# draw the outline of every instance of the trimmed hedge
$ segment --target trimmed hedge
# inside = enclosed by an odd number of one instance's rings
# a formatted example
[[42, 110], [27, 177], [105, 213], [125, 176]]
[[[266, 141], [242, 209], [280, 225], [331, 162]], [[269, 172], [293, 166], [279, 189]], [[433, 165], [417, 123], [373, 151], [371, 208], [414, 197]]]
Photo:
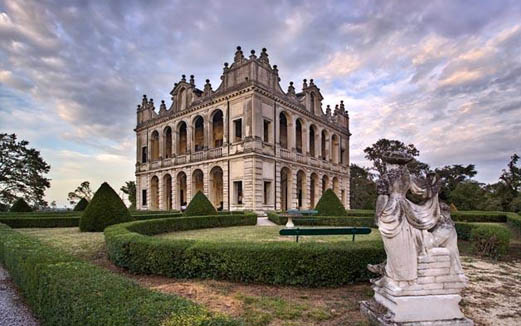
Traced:
[[192, 199], [188, 205], [188, 206], [184, 212], [184, 216], [198, 216], [213, 215], [217, 215], [217, 212], [215, 208], [212, 204], [204, 194], [204, 193], [199, 190]]
[[471, 238], [473, 253], [494, 258], [498, 258], [506, 254], [508, 251], [511, 235], [510, 230], [502, 225], [490, 224], [480, 224], [471, 230]]
[[[58, 214], [57, 216], [53, 216], [50, 214], [40, 214], [22, 215], [16, 214], [4, 215], [0, 215], [0, 223], [4, 223], [12, 228], [44, 228], [67, 227], [78, 227], [80, 222], [80, 216], [76, 212], [75, 215], [67, 214]], [[178, 212], [170, 212], [172, 213], [156, 214], [133, 215], [133, 219], [138, 220], [142, 220], [164, 218], [182, 217], [182, 214]]]
[[80, 219], [80, 231], [85, 232], [101, 232], [108, 226], [116, 224], [133, 220], [127, 208], [121, 199], [108, 183], [104, 182], [96, 192]]
[[83, 198], [75, 205], [73, 211], [79, 212], [77, 211], [84, 211], [88, 205], [89, 203], [87, 199]]
[[[374, 224], [374, 217], [337, 216], [320, 216], [318, 217], [294, 217], [293, 221], [295, 225], [306, 226], [343, 226], [366, 227], [376, 227]], [[287, 217], [278, 214], [274, 212], [268, 212], [268, 219], [274, 223], [278, 225], [285, 225], [287, 222]]]
[[12, 278], [22, 292], [26, 301], [44, 326], [104, 325], [109, 326], [131, 325], [144, 326], [152, 325], [237, 326], [238, 322], [211, 314], [200, 306], [180, 297], [158, 293], [141, 287], [132, 281], [106, 270], [71, 256], [56, 248], [45, 245], [33, 238], [21, 234], [0, 223], [0, 261], [9, 272]]
[[80, 216], [50, 217], [31, 217], [9, 217], [5, 218], [0, 216], [0, 223], [7, 225], [12, 228], [45, 228], [68, 227], [75, 227], [79, 226]]
[[507, 213], [507, 223], [514, 228], [519, 232], [521, 232], [521, 217], [519, 214], [513, 213]]
[[8, 211], [11, 212], [32, 212], [33, 210], [26, 202], [23, 198], [18, 198]]
[[342, 203], [336, 195], [332, 189], [327, 189], [322, 195], [317, 204], [315, 208], [318, 212], [318, 215], [323, 216], [345, 216], [346, 212], [345, 208]]
[[335, 286], [368, 280], [371, 276], [366, 264], [379, 263], [385, 259], [382, 241], [322, 243], [270, 242], [263, 243], [249, 242], [229, 242], [223, 243], [206, 241], [165, 239], [151, 236], [160, 233], [204, 228], [256, 224], [255, 214], [240, 215], [192, 217], [131, 222], [108, 227], [105, 231], [105, 239], [110, 260], [134, 273], [153, 274], [179, 278], [210, 278], [242, 282], [307, 286]]

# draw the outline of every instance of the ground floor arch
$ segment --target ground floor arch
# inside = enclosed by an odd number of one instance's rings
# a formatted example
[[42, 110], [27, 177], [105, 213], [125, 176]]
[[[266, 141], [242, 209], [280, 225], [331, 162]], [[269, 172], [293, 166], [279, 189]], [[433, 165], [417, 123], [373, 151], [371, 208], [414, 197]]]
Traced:
[[319, 195], [318, 191], [319, 187], [319, 178], [317, 174], [316, 173], [312, 173], [310, 179], [310, 205], [313, 209], [315, 207], [318, 201]]
[[209, 177], [210, 183], [209, 182], [210, 190], [210, 200], [216, 209], [220, 210], [224, 210], [224, 191], [223, 176], [223, 172], [222, 167], [216, 166], [211, 169]]
[[187, 205], [187, 176], [185, 172], [179, 172], [177, 176], [176, 184], [177, 192], [177, 206], [179, 209], [182, 207]]
[[281, 210], [286, 211], [290, 208], [290, 197], [291, 173], [290, 169], [286, 167], [285, 167], [281, 169], [280, 174], [280, 196]]
[[170, 174], [165, 174], [163, 177], [163, 195], [165, 207], [166, 210], [171, 210], [173, 209], [172, 196], [173, 198], [172, 189], [172, 178]]
[[196, 193], [200, 191], [204, 193], [204, 175], [201, 169], [195, 169], [192, 175], [192, 198]]
[[304, 171], [300, 169], [297, 173], [296, 178], [297, 204], [297, 208], [300, 210], [305, 208], [306, 204], [305, 205], [306, 193], [306, 175]]
[[150, 209], [153, 210], [158, 210], [159, 208], [159, 179], [156, 175], [151, 178], [150, 185]]
[[329, 177], [326, 175], [325, 174], [322, 178], [322, 193], [324, 193], [329, 187]]

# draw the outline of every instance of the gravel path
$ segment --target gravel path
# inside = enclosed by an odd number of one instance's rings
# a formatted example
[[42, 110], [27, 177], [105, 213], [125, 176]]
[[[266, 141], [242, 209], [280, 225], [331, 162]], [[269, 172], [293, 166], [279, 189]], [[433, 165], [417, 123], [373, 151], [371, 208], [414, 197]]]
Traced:
[[19, 295], [6, 270], [0, 265], [0, 326], [38, 326], [39, 322], [34, 318], [31, 311], [23, 301]]
[[266, 217], [258, 217], [257, 220], [257, 226], [276, 226], [276, 224], [272, 222]]

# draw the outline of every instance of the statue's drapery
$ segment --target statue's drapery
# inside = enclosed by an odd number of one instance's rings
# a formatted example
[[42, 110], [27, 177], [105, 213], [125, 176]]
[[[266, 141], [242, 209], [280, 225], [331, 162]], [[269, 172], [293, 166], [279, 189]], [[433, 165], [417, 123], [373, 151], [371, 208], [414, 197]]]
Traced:
[[[387, 276], [396, 281], [411, 281], [417, 279], [417, 262], [418, 252], [425, 252], [425, 243], [422, 231], [432, 229], [438, 222], [440, 218], [440, 208], [437, 193], [433, 193], [430, 185], [410, 177], [406, 166], [398, 166], [390, 170], [387, 176], [389, 195], [380, 195], [377, 204], [377, 219], [378, 227], [383, 239], [387, 256], [386, 272]], [[412, 202], [405, 197], [408, 191], [420, 196], [425, 200], [421, 205]]]

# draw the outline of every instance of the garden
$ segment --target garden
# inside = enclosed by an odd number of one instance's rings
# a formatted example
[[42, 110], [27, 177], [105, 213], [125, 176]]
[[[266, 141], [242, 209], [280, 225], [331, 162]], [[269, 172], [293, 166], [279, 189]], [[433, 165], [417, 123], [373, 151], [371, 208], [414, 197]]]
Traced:
[[[317, 206], [318, 216], [311, 218], [294, 218], [294, 224], [317, 227], [330, 226], [360, 226], [373, 228], [371, 234], [358, 236], [353, 243], [350, 236], [304, 236], [298, 243], [292, 238], [278, 235], [287, 219], [285, 214], [273, 211], [268, 214], [272, 226], [256, 226], [258, 216], [251, 212], [217, 212], [201, 192], [196, 195], [185, 212], [129, 212], [109, 185], [104, 183], [83, 210], [68, 212], [9, 212], [0, 214], [0, 262], [9, 272], [24, 298], [43, 325], [344, 325], [369, 325], [359, 312], [359, 301], [372, 297], [372, 290], [368, 281], [373, 276], [365, 266], [383, 261], [385, 253], [371, 210], [345, 210], [338, 205], [336, 196], [327, 190]], [[511, 302], [518, 300], [521, 287], [519, 270], [521, 217], [516, 213], [468, 211], [451, 213], [457, 229], [464, 267], [471, 281], [462, 304], [465, 313], [481, 325], [511, 325], [519, 320], [518, 312]]]

